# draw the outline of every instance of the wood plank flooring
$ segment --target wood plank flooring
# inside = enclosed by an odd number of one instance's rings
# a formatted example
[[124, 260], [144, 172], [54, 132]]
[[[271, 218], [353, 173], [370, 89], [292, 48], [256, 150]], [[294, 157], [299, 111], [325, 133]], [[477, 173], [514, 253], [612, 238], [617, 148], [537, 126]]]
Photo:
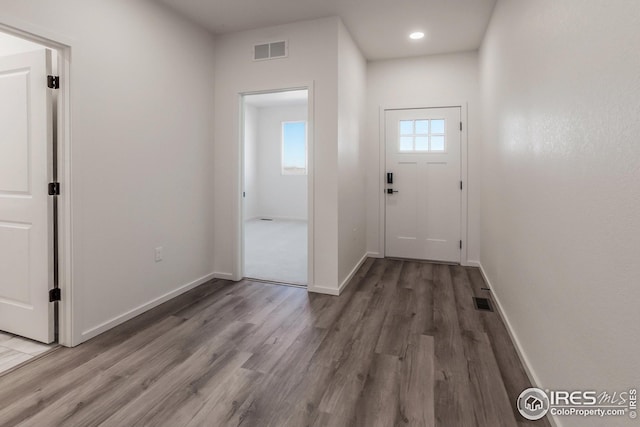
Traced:
[[247, 281], [236, 283], [218, 280], [207, 283], [73, 349], [62, 348], [0, 377], [0, 426], [167, 426], [384, 427], [413, 426], [463, 427], [484, 426], [549, 427], [547, 419], [531, 423], [519, 416], [514, 404], [519, 393], [530, 385], [506, 330], [497, 313], [475, 311], [472, 296], [488, 296], [478, 269], [411, 261], [369, 258], [340, 297], [311, 294], [302, 289]]

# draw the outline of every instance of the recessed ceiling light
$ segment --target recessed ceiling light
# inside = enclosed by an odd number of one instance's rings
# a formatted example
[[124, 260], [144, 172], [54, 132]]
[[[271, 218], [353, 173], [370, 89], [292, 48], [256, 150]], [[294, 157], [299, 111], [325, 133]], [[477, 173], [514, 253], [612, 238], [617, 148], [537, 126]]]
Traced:
[[419, 32], [414, 32], [409, 35], [410, 39], [414, 40], [418, 40], [424, 38], [425, 34], [422, 32], [421, 32], [417, 31]]

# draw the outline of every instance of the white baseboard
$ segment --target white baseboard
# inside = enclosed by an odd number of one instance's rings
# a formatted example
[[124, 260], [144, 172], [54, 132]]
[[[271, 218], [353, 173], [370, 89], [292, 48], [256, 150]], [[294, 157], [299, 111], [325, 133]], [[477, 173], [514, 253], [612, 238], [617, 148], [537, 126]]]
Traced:
[[210, 273], [163, 295], [126, 312], [111, 319], [97, 326], [82, 332], [79, 344], [88, 340], [145, 312], [192, 289], [214, 278], [215, 274]]
[[367, 252], [367, 257], [373, 258], [377, 258], [379, 259], [384, 258], [384, 257], [381, 253], [377, 252]]
[[234, 276], [232, 273], [214, 272], [213, 274], [213, 278], [218, 279], [233, 281], [234, 281]]
[[308, 286], [307, 288], [308, 292], [312, 292], [336, 296], [339, 296], [346, 287], [362, 265], [370, 255], [366, 252], [359, 261], [354, 267], [346, 278], [342, 282], [337, 289], [328, 287], [318, 286]]
[[324, 294], [335, 296], [339, 296], [339, 289], [319, 286], [308, 286], [306, 291], [310, 292]]
[[[463, 266], [466, 266], [480, 268], [481, 266], [480, 262], [478, 261], [471, 260], [467, 260], [466, 263], [463, 263]], [[484, 274], [483, 275], [484, 277]]]
[[350, 282], [360, 268], [364, 263], [368, 257], [368, 253], [365, 253], [349, 274], [343, 281], [340, 285], [338, 291], [338, 295], [342, 293], [342, 292]]
[[[512, 341], [522, 365], [532, 385], [542, 389], [541, 384], [533, 370], [516, 334], [503, 308], [498, 295], [495, 290], [482, 265], [481, 262], [477, 262], [480, 271], [488, 287], [491, 291], [492, 298], [495, 303], [495, 308], [497, 313], [503, 322]], [[548, 418], [552, 427], [562, 427], [560, 421], [549, 413], [547, 418]], [[469, 261], [470, 264], [473, 261]]]

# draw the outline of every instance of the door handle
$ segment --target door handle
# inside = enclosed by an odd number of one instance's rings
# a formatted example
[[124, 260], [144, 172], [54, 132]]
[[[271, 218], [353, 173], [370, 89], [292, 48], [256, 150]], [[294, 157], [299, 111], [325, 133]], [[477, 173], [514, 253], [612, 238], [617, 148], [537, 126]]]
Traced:
[[397, 193], [400, 191], [394, 190], [391, 188], [390, 188], [386, 190], [386, 193], [389, 194]]

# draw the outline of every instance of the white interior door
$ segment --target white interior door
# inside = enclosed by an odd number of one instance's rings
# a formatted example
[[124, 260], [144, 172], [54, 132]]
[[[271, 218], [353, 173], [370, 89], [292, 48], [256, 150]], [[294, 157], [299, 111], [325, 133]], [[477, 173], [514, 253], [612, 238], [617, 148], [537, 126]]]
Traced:
[[431, 260], [460, 263], [461, 259], [460, 241], [461, 195], [461, 109], [456, 107], [398, 110], [385, 111], [386, 175], [385, 255], [391, 257]]
[[52, 137], [51, 93], [47, 86], [47, 77], [51, 69], [51, 53], [43, 49], [38, 51], [4, 57], [0, 57], [0, 330], [48, 343], [54, 341], [53, 304], [49, 302], [49, 291], [53, 286], [53, 264], [52, 201], [47, 192], [51, 169]]

